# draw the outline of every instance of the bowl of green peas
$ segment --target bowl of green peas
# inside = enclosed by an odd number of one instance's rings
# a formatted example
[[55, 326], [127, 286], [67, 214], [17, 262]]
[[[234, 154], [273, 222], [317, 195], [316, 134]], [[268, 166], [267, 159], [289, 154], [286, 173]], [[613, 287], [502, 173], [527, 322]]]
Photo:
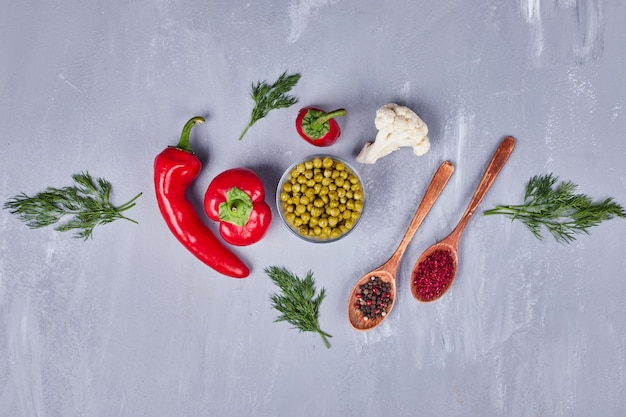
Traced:
[[280, 218], [290, 231], [304, 240], [317, 243], [326, 243], [336, 241], [348, 235], [360, 221], [364, 206], [364, 192], [361, 179], [355, 170], [343, 159], [329, 155], [311, 155], [292, 165], [285, 171], [279, 182], [276, 194], [276, 202]]

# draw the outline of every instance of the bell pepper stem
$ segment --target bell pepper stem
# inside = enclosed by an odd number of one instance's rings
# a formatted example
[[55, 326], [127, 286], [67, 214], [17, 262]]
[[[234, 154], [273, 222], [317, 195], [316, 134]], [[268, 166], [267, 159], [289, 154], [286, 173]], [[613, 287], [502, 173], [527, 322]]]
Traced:
[[347, 113], [345, 109], [337, 109], [323, 114], [311, 123], [311, 127], [315, 129], [319, 129], [323, 124], [336, 117], [343, 116]]
[[205, 118], [198, 116], [192, 118], [184, 125], [179, 142], [176, 146], [177, 149], [180, 149], [188, 152], [193, 153], [190, 143], [190, 138], [189, 138], [191, 130], [196, 124], [201, 124], [205, 122]]
[[220, 221], [227, 222], [244, 228], [250, 217], [253, 209], [253, 203], [249, 195], [244, 191], [237, 187], [233, 187], [226, 192], [224, 201], [219, 204], [219, 217]]

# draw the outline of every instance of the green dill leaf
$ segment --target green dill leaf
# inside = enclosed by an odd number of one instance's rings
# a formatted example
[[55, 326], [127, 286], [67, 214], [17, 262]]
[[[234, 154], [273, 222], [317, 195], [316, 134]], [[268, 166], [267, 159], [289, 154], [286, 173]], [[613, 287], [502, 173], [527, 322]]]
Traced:
[[484, 215], [501, 214], [513, 220], [521, 221], [532, 233], [537, 238], [543, 241], [543, 232], [544, 228], [558, 242], [564, 244], [574, 241], [579, 234], [589, 234], [589, 228], [598, 225], [603, 221], [609, 220], [615, 217], [626, 217], [626, 211], [610, 197], [596, 204], [587, 194], [576, 193], [577, 185], [567, 180], [557, 184], [558, 178], [551, 173], [546, 175], [532, 177], [526, 185], [523, 204], [519, 205], [499, 205], [492, 209], [484, 212]]
[[88, 172], [72, 175], [74, 185], [60, 188], [47, 187], [44, 191], [31, 196], [22, 193], [8, 200], [3, 207], [32, 229], [55, 225], [54, 229], [61, 232], [74, 231], [74, 236], [85, 240], [92, 237], [93, 231], [96, 226], [106, 224], [118, 219], [125, 219], [134, 223], [137, 222], [124, 216], [122, 212], [134, 206], [136, 200], [143, 193], [140, 193], [128, 202], [118, 207], [114, 207], [110, 202], [111, 184], [103, 178], [93, 178]]
[[282, 108], [287, 108], [298, 102], [297, 97], [288, 94], [301, 78], [300, 74], [287, 75], [284, 71], [273, 84], [269, 85], [266, 81], [254, 83], [252, 85], [250, 94], [255, 103], [255, 105], [251, 113], [250, 121], [238, 139], [241, 140], [251, 126], [259, 120], [265, 117], [272, 110]]
[[325, 297], [325, 289], [323, 288], [316, 294], [316, 288], [313, 274], [310, 270], [303, 280], [296, 275], [284, 268], [272, 266], [265, 269], [265, 272], [274, 283], [282, 292], [270, 295], [271, 306], [281, 314], [275, 320], [275, 322], [285, 321], [291, 324], [301, 332], [317, 332], [321, 337], [326, 347], [331, 348], [327, 338], [333, 337], [321, 330], [318, 322], [320, 305]]

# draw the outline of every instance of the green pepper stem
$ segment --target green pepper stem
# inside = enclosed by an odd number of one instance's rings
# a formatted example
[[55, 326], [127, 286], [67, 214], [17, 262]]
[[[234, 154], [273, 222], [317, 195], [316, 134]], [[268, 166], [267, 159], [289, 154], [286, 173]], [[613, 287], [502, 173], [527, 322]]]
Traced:
[[191, 147], [189, 138], [192, 127], [197, 124], [201, 124], [205, 122], [204, 117], [196, 116], [189, 120], [184, 126], [182, 131], [181, 136], [176, 148], [192, 153], [193, 152]]
[[235, 199], [227, 203], [230, 210], [233, 214], [235, 214], [243, 210], [245, 210], [245, 205], [246, 205], [245, 201], [239, 199]]
[[320, 129], [323, 124], [336, 117], [343, 116], [347, 113], [345, 109], [337, 109], [330, 112], [325, 113], [316, 119], [311, 123], [311, 127], [314, 129]]
[[253, 203], [249, 195], [244, 191], [235, 186], [228, 190], [225, 195], [225, 200], [220, 203], [218, 209], [219, 210], [218, 214], [220, 221], [227, 222], [241, 227], [245, 226], [250, 218], [253, 208]]

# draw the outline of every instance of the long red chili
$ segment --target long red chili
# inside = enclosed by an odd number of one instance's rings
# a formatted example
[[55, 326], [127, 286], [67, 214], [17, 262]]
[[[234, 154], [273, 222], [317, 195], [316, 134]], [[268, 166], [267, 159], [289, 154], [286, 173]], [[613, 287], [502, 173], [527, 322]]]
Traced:
[[192, 151], [189, 140], [190, 131], [194, 125], [205, 122], [202, 117], [194, 117], [187, 122], [183, 128], [179, 143], [175, 147], [170, 146], [157, 155], [154, 162], [154, 181], [157, 201], [161, 213], [170, 230], [174, 235], [190, 252], [207, 265], [222, 274], [236, 278], [243, 278], [248, 276], [250, 272], [247, 266], [232, 252], [207, 228], [198, 215], [196, 210], [186, 196], [186, 191], [196, 178], [202, 167], [200, 160]]

